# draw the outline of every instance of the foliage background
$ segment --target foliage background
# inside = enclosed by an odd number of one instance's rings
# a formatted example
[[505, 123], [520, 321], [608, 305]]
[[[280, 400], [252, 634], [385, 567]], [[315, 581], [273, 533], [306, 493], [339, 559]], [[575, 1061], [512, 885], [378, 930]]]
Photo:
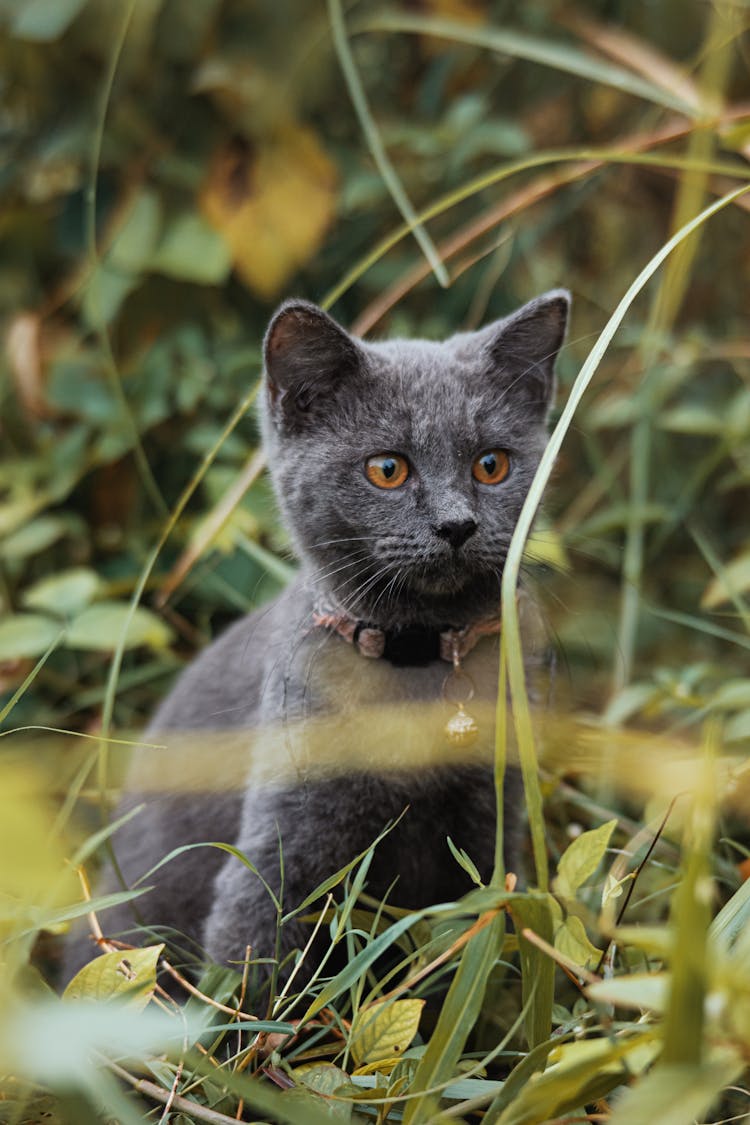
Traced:
[[[611, 312], [641, 267], [679, 224], [747, 176], [749, 96], [746, 4], [609, 0], [574, 3], [426, 0], [386, 13], [376, 6], [216, 0], [1, 0], [0, 9], [1, 116], [0, 311], [5, 346], [0, 368], [0, 670], [7, 763], [42, 761], [61, 800], [72, 781], [85, 790], [88, 745], [69, 737], [41, 740], [30, 726], [93, 734], [124, 733], [143, 724], [178, 669], [222, 626], [278, 590], [293, 566], [262, 475], [252, 408], [264, 327], [277, 301], [290, 293], [325, 301], [344, 324], [377, 334], [444, 335], [503, 314], [545, 288], [563, 284], [574, 293], [574, 325], [560, 362], [561, 401]], [[722, 745], [741, 762], [750, 734], [750, 665], [745, 594], [750, 587], [750, 344], [747, 315], [750, 248], [747, 195], [719, 212], [640, 295], [585, 397], [548, 492], [537, 548], [552, 565], [534, 577], [559, 657], [555, 706], [611, 730], [627, 722], [691, 744], [709, 714], [722, 720]], [[612, 759], [603, 753], [581, 783], [585, 799], [560, 778], [576, 768], [576, 744], [552, 745], [547, 792], [549, 849], [559, 856], [591, 798], [611, 797]], [[378, 164], [379, 138], [415, 211], [456, 196], [426, 227], [446, 259], [451, 285], [441, 288], [412, 235], [374, 253], [402, 222]], [[739, 798], [727, 811], [717, 862], [730, 892], [747, 851], [746, 804]], [[330, 19], [342, 19], [371, 114], [363, 127], [348, 97]], [[171, 514], [174, 519], [132, 620], [128, 606]], [[649, 757], [643, 735], [630, 744]]]

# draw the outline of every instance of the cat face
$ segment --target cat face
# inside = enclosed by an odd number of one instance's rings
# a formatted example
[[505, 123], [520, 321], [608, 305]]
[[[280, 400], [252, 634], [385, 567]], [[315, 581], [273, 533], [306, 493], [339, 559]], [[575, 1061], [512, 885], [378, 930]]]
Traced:
[[286, 522], [311, 577], [328, 599], [360, 618], [386, 628], [407, 624], [461, 625], [496, 608], [504, 560], [515, 524], [546, 442], [546, 420], [554, 392], [554, 361], [565, 334], [569, 295], [558, 290], [536, 299], [515, 313], [477, 332], [459, 334], [442, 343], [408, 339], [368, 344], [349, 335], [318, 307], [298, 300], [283, 304], [270, 323], [265, 344], [266, 371], [264, 428], [269, 465]]

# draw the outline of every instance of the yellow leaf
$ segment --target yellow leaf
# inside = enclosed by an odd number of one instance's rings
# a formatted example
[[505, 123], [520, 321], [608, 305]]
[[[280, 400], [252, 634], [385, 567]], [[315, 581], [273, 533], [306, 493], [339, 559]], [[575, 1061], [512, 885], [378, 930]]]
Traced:
[[391, 1072], [400, 1060], [400, 1056], [394, 1056], [394, 1057], [381, 1060], [363, 1065], [354, 1070], [354, 1075], [361, 1076], [377, 1073], [388, 1075]]
[[569, 915], [561, 925], [555, 930], [554, 945], [557, 950], [576, 964], [589, 969], [594, 969], [601, 956], [601, 950], [597, 949], [589, 940], [582, 922], [578, 916]]
[[297, 125], [288, 125], [271, 139], [253, 147], [239, 140], [219, 150], [201, 195], [201, 206], [208, 221], [224, 238], [229, 247], [233, 263], [242, 280], [263, 299], [271, 299], [280, 292], [288, 278], [310, 259], [320, 244], [334, 213], [336, 176], [334, 166], [321, 147], [314, 133]]
[[94, 1000], [99, 1001], [115, 999], [125, 1000], [130, 1007], [143, 1008], [149, 1001], [156, 985], [156, 966], [165, 944], [161, 944], [132, 950], [110, 952], [96, 957], [85, 965], [73, 978], [64, 990], [63, 998], [67, 1000]]
[[379, 1003], [360, 1010], [352, 1023], [350, 1045], [352, 1056], [359, 1066], [378, 1063], [382, 1065], [403, 1054], [411, 1043], [417, 1031], [424, 1001], [417, 999], [395, 1001], [391, 1003]]

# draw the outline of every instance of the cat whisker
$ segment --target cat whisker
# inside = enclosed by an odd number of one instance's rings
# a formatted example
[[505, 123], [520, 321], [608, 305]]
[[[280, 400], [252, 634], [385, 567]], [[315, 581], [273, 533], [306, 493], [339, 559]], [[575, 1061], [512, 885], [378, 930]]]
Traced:
[[368, 556], [366, 552], [359, 552], [357, 556], [351, 557], [343, 563], [337, 560], [338, 565], [333, 564], [326, 570], [321, 570], [316, 573], [316, 578], [326, 580], [346, 569], [353, 566], [359, 565], [363, 565]]
[[374, 535], [334, 538], [327, 540], [317, 541], [309, 545], [309, 549], [319, 549], [327, 546], [340, 545], [348, 543], [363, 542], [368, 542], [377, 540], [381, 536]]
[[388, 594], [400, 577], [400, 573], [397, 571], [379, 593], [374, 602], [370, 611], [373, 616], [375, 615], [379, 603], [383, 600], [385, 605], [388, 605]]
[[[354, 612], [355, 607], [361, 604], [362, 600], [373, 586], [389, 572], [387, 567], [381, 566], [375, 570], [375, 572], [367, 576], [362, 583], [354, 588], [346, 598], [340, 599], [342, 606], [349, 612]], [[337, 592], [344, 584], [343, 582], [335, 588]], [[363, 568], [362, 574], [366, 573], [366, 568]], [[359, 574], [355, 577], [359, 578]]]
[[351, 599], [354, 604], [362, 602], [366, 596], [375, 586], [379, 581], [389, 574], [390, 568], [382, 566], [354, 592]]

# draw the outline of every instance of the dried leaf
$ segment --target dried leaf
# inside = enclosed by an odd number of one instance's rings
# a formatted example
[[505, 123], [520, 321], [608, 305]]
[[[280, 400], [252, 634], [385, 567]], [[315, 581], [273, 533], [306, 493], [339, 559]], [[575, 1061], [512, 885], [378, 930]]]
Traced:
[[37, 313], [25, 312], [15, 317], [10, 323], [6, 337], [6, 353], [10, 370], [21, 402], [31, 416], [43, 417], [48, 413], [44, 395], [43, 371], [41, 353], [41, 319]]
[[202, 193], [201, 205], [208, 220], [225, 239], [237, 272], [246, 284], [263, 299], [270, 299], [279, 293], [288, 278], [315, 253], [333, 216], [335, 200], [335, 170], [312, 131], [296, 126], [289, 126], [273, 139], [254, 149], [244, 142], [235, 142], [218, 153]]

